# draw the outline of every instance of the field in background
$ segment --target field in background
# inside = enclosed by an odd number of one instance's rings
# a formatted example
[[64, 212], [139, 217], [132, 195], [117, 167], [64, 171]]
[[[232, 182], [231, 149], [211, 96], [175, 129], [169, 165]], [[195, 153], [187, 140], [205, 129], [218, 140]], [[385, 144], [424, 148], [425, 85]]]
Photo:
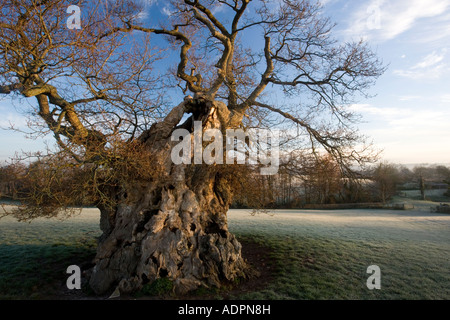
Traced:
[[[409, 211], [371, 210], [338, 210], [334, 211], [306, 210], [279, 210], [252, 215], [250, 210], [229, 210], [229, 230], [234, 233], [244, 242], [258, 243], [267, 247], [267, 256], [259, 262], [263, 265], [271, 265], [274, 272], [272, 279], [264, 288], [231, 297], [241, 299], [450, 299], [450, 215], [431, 213], [429, 202], [414, 201], [416, 209]], [[82, 264], [91, 259], [95, 253], [95, 237], [101, 234], [98, 228], [99, 218], [97, 210], [85, 209], [82, 214], [65, 221], [39, 219], [30, 223], [20, 223], [8, 217], [0, 220], [0, 299], [18, 299], [22, 298], [41, 299], [58, 296], [65, 284], [67, 265]], [[381, 268], [381, 290], [370, 291], [366, 286], [367, 267], [374, 264]], [[62, 298], [72, 298], [68, 295]]]
[[[425, 190], [425, 197], [428, 201], [427, 202], [433, 201], [434, 202], [446, 202], [450, 200], [450, 198], [444, 195], [448, 191], [445, 189], [438, 189], [436, 190]], [[399, 196], [393, 198], [402, 199], [405, 201], [416, 200], [420, 200], [421, 198], [420, 190], [401, 190], [403, 191], [399, 191]]]

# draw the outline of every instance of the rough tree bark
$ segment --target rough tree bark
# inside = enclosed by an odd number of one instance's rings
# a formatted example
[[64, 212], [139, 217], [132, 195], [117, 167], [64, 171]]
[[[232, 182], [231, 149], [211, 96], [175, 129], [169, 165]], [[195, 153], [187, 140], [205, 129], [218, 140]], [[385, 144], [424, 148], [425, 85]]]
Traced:
[[145, 284], [164, 277], [173, 280], [174, 289], [179, 295], [202, 286], [220, 286], [224, 282], [249, 275], [250, 270], [241, 254], [241, 244], [227, 229], [227, 212], [232, 200], [232, 190], [229, 182], [214, 165], [174, 165], [171, 160], [171, 134], [176, 127], [184, 113], [193, 113], [191, 119], [203, 121], [203, 130], [210, 128], [226, 129], [241, 121], [243, 115], [230, 113], [223, 103], [196, 97], [192, 99], [186, 99], [171, 112], [163, 122], [156, 124], [147, 132], [141, 136], [141, 141], [157, 155], [155, 165], [164, 169], [162, 177], [156, 181], [141, 182], [137, 185], [124, 186], [120, 196], [123, 202], [114, 210], [103, 209], [101, 213], [101, 227], [104, 233], [99, 245], [94, 267], [90, 280], [91, 286], [98, 295], [118, 286], [121, 293], [128, 293], [138, 290]]

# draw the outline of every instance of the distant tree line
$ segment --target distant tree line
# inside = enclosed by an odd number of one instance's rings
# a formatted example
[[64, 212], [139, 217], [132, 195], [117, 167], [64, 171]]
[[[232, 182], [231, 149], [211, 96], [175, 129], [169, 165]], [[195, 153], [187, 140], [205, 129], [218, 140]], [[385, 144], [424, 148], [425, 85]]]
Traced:
[[425, 200], [425, 189], [448, 189], [444, 196], [450, 197], [450, 168], [442, 165], [418, 166], [411, 169], [406, 166], [382, 162], [360, 170], [356, 170], [350, 175], [340, 168], [338, 164], [328, 155], [322, 156], [302, 155], [285, 159], [281, 163], [279, 173], [273, 176], [263, 176], [255, 174], [250, 181], [245, 181], [245, 187], [235, 196], [234, 207], [292, 208], [301, 208], [311, 204], [323, 205], [340, 204], [375, 203], [386, 203], [394, 196], [405, 190], [420, 190], [421, 198]]
[[[425, 200], [425, 190], [448, 188], [444, 196], [450, 197], [450, 168], [442, 165], [425, 165], [417, 166], [411, 169], [406, 166], [383, 162], [361, 170], [354, 170], [351, 176], [347, 174], [331, 156], [325, 155], [291, 155], [281, 161], [278, 175], [260, 175], [257, 167], [241, 166], [239, 170], [234, 169], [236, 188], [233, 207], [242, 208], [300, 208], [312, 204], [319, 205], [365, 203], [386, 203], [395, 195], [402, 191], [413, 190], [420, 190], [421, 198]], [[14, 200], [33, 199], [37, 204], [49, 201], [48, 197], [55, 197], [55, 190], [59, 190], [60, 195], [71, 197], [70, 202], [82, 205], [92, 205], [90, 195], [96, 186], [88, 179], [84, 179], [89, 168], [76, 168], [55, 169], [55, 163], [49, 163], [45, 161], [37, 161], [29, 165], [17, 164], [0, 167], [0, 197]], [[76, 187], [77, 189], [85, 192], [67, 193], [67, 189], [76, 184], [84, 184]]]

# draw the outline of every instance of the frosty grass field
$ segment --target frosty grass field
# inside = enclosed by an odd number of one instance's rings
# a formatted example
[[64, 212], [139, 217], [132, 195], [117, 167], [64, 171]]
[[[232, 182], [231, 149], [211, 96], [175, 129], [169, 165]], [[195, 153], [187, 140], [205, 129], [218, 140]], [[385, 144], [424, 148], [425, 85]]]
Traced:
[[[405, 211], [383, 210], [278, 210], [252, 215], [250, 210], [230, 210], [228, 217], [229, 229], [244, 243], [257, 243], [267, 248], [267, 255], [260, 262], [272, 266], [273, 274], [270, 281], [256, 291], [241, 292], [231, 298], [242, 299], [450, 299], [450, 215], [430, 213], [430, 203], [416, 201], [414, 210]], [[0, 219], [0, 299], [39, 299], [56, 297], [67, 279], [66, 268], [72, 264], [83, 264], [95, 255], [96, 237], [100, 235], [99, 225], [99, 212], [95, 209], [83, 209], [81, 214], [64, 221], [41, 219], [28, 223], [20, 223], [9, 217]], [[378, 265], [381, 270], [381, 290], [369, 290], [365, 283], [369, 276], [366, 272], [369, 265]], [[221, 291], [216, 291], [217, 298], [221, 297]]]

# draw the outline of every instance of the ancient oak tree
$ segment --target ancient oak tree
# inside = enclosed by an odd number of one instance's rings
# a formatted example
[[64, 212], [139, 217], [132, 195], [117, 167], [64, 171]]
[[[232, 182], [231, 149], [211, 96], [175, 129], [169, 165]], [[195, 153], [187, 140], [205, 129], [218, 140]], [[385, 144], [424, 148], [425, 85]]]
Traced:
[[163, 276], [172, 281], [176, 292], [183, 293], [201, 286], [220, 286], [225, 282], [248, 276], [251, 272], [241, 254], [241, 245], [227, 227], [227, 211], [232, 200], [234, 180], [240, 177], [231, 165], [185, 164], [175, 165], [171, 159], [172, 133], [181, 127], [192, 133], [195, 121], [201, 121], [203, 130], [214, 128], [223, 131], [254, 125], [261, 114], [289, 121], [296, 127], [299, 137], [308, 140], [310, 150], [325, 150], [345, 169], [355, 162], [363, 162], [368, 156], [364, 149], [356, 150], [361, 138], [352, 126], [353, 115], [346, 107], [356, 94], [365, 93], [384, 69], [365, 42], [340, 43], [333, 38], [333, 24], [321, 14], [321, 5], [309, 1], [291, 0], [173, 0], [165, 2], [167, 15], [145, 20], [141, 1], [122, 0], [94, 1], [81, 0], [76, 3], [81, 9], [81, 29], [67, 27], [67, 9], [74, 1], [60, 0], [0, 0], [0, 93], [30, 101], [30, 126], [38, 133], [54, 135], [57, 146], [38, 158], [26, 174], [28, 183], [24, 205], [14, 214], [23, 219], [54, 215], [61, 211], [87, 201], [101, 209], [101, 236], [89, 285], [99, 294], [117, 288], [122, 292], [133, 292]]

